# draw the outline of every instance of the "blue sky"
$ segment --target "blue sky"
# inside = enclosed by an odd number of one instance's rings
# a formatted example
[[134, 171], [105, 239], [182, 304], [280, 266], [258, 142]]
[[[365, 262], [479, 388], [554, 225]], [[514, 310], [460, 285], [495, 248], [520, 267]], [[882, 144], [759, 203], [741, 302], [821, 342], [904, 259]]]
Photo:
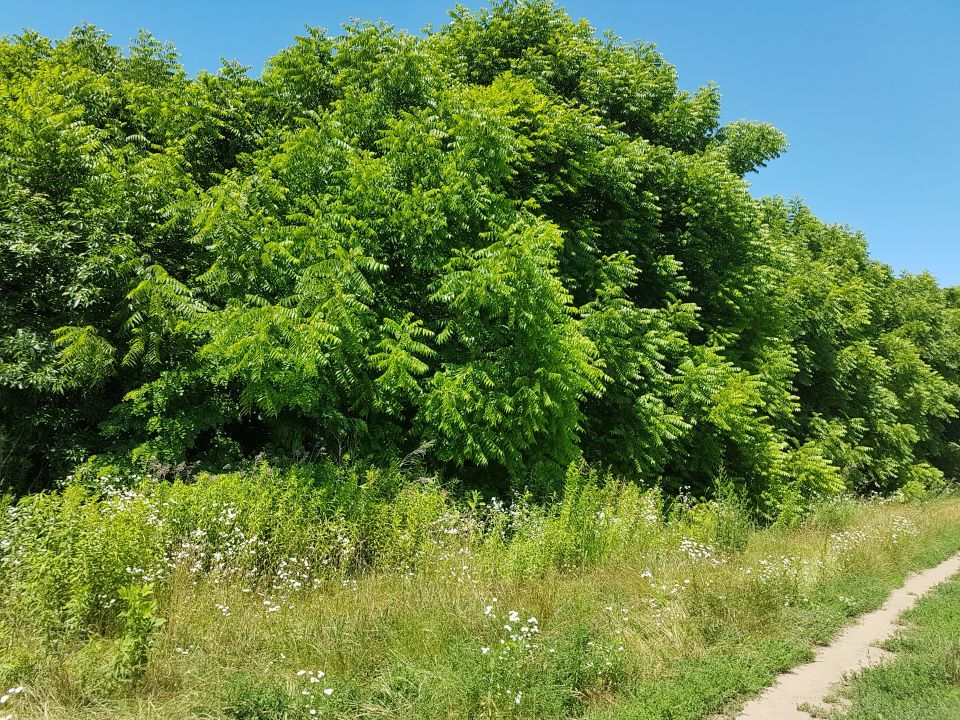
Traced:
[[[772, 122], [787, 134], [791, 146], [786, 155], [750, 177], [755, 194], [801, 195], [820, 217], [861, 229], [866, 235], [873, 255], [900, 270], [930, 270], [944, 284], [960, 284], [960, 54], [954, 48], [960, 28], [960, 3], [956, 0], [849, 0], [845, 2], [810, 0], [789, 2], [692, 0], [621, 2], [610, 0], [571, 0], [563, 4], [575, 17], [586, 17], [598, 30], [610, 29], [625, 39], [656, 42], [668, 61], [677, 66], [682, 87], [692, 90], [710, 80], [719, 84], [723, 97], [723, 121], [745, 118]], [[87, 20], [112, 33], [117, 42], [124, 43], [142, 27], [177, 45], [188, 70], [215, 69], [221, 56], [260, 68], [267, 57], [289, 44], [305, 23], [335, 30], [351, 17], [384, 19], [411, 31], [444, 23], [454, 0], [410, 0], [400, 3], [364, 0], [342, 3], [289, 0], [167, 0], [163, 2], [88, 0], [5, 0], [0, 3], [0, 34], [18, 33], [24, 26], [60, 38], [74, 25]], [[462, 0], [470, 8], [482, 3]]]

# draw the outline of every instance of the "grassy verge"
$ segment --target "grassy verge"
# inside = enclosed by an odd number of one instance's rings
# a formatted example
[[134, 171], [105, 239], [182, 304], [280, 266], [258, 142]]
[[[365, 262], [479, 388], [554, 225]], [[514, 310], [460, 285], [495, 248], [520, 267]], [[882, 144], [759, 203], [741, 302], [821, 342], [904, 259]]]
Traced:
[[890, 663], [866, 671], [854, 678], [843, 694], [852, 702], [846, 710], [833, 713], [830, 718], [852, 720], [951, 720], [960, 717], [960, 578], [955, 578], [919, 601], [915, 608], [905, 614], [904, 619], [909, 626], [885, 645], [898, 654]]
[[948, 498], [913, 503], [837, 500], [816, 507], [799, 527], [753, 528], [734, 500], [664, 508], [659, 494], [573, 473], [563, 498], [551, 506], [458, 504], [427, 483], [401, 484], [378, 502], [370, 499], [385, 479], [336, 480], [337, 501], [326, 502], [332, 486], [273, 476], [270, 483], [232, 476], [205, 477], [187, 486], [146, 485], [119, 493], [70, 490], [10, 510], [0, 537], [5, 594], [0, 602], [0, 683], [25, 689], [5, 703], [16, 718], [210, 718], [244, 720], [311, 718], [704, 718], [769, 683], [775, 673], [804, 660], [850, 616], [877, 606], [909, 570], [929, 566], [960, 549], [960, 500]]
[[[812, 647], [828, 643], [836, 631], [853, 616], [878, 608], [910, 570], [932, 566], [960, 549], [960, 531], [955, 503], [919, 506], [933, 511], [932, 525], [907, 544], [899, 537], [894, 544], [868, 540], [855, 553], [857, 560], [846, 564], [845, 572], [822, 574], [812, 581], [798, 602], [786, 601], [783, 608], [775, 608], [773, 599], [755, 597], [748, 606], [754, 621], [767, 615], [768, 626], [751, 625], [718, 609], [717, 615], [730, 622], [713, 642], [703, 644], [692, 659], [675, 663], [658, 676], [652, 675], [624, 692], [613, 707], [603, 712], [587, 713], [590, 718], [609, 720], [657, 718], [684, 719], [707, 718], [725, 710], [733, 717], [743, 700], [772, 683], [776, 674], [813, 658]], [[860, 508], [863, 514], [844, 530], [830, 533], [828, 545], [845, 545], [871, 523], [890, 523], [893, 518], [915, 517], [918, 506], [904, 516], [903, 507]], [[804, 530], [782, 534], [772, 531], [784, 545], [794, 544], [792, 552], [802, 557], [815, 552], [817, 534], [823, 530], [815, 514]], [[827, 528], [834, 521], [828, 517]]]

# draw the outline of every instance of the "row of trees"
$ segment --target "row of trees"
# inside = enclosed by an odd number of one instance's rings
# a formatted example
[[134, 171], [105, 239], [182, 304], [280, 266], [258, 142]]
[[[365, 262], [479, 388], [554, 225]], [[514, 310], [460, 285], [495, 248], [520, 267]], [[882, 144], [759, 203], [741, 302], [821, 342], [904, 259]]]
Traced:
[[960, 317], [956, 295], [926, 274], [898, 276], [869, 257], [860, 234], [818, 221], [801, 203], [752, 198], [743, 177], [784, 151], [785, 137], [770, 125], [747, 122], [719, 125], [719, 92], [711, 85], [692, 95], [678, 90], [675, 70], [650, 45], [622, 43], [542, 0], [506, 1], [475, 13], [459, 7], [440, 31], [413, 36], [382, 24], [351, 25], [338, 37], [313, 29], [270, 61], [258, 79], [234, 63], [190, 79], [171, 48], [144, 33], [125, 53], [87, 25], [57, 43], [30, 32], [0, 41], [0, 466], [4, 481], [23, 489], [47, 484], [92, 453], [123, 454], [137, 461], [200, 462], [215, 468], [262, 451], [346, 452], [369, 458], [401, 454], [429, 441], [435, 469], [467, 481], [549, 488], [567, 463], [580, 456], [635, 480], [702, 491], [722, 477], [768, 507], [814, 493], [892, 489], [911, 481], [932, 485], [959, 469]]

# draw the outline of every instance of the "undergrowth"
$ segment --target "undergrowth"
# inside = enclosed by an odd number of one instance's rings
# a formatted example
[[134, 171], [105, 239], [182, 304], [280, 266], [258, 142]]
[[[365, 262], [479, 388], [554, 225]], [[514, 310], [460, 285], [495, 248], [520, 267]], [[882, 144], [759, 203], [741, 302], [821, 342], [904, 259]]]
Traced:
[[960, 546], [960, 504], [950, 497], [920, 500], [831, 498], [777, 524], [759, 525], [736, 495], [720, 493], [715, 500], [672, 499], [581, 466], [570, 466], [563, 493], [544, 505], [524, 497], [459, 499], [435, 481], [404, 472], [333, 464], [302, 465], [282, 470], [264, 464], [239, 472], [168, 482], [90, 464], [58, 491], [34, 495], [6, 505], [0, 537], [0, 684], [14, 691], [4, 703], [17, 718], [383, 718], [704, 717], [769, 682], [775, 672], [801, 661], [851, 615], [876, 605], [907, 569], [934, 562]]

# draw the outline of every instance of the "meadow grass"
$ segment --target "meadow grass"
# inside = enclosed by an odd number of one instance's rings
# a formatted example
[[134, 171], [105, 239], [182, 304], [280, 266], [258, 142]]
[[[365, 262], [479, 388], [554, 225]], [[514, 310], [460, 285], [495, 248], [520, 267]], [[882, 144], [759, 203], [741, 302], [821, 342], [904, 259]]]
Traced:
[[281, 473], [265, 468], [252, 473], [200, 477], [188, 484], [137, 480], [132, 488], [73, 486], [9, 507], [0, 537], [0, 577], [6, 589], [0, 609], [0, 684], [17, 691], [2, 707], [15, 718], [231, 718], [235, 720], [279, 720], [285, 718], [706, 718], [771, 682], [775, 673], [804, 660], [851, 616], [878, 606], [908, 570], [928, 566], [960, 549], [960, 500], [950, 497], [917, 501], [833, 499], [819, 504], [792, 526], [757, 527], [736, 500], [665, 503], [658, 492], [616, 482], [581, 468], [571, 469], [564, 495], [553, 503], [455, 501], [434, 482], [352, 470]]

